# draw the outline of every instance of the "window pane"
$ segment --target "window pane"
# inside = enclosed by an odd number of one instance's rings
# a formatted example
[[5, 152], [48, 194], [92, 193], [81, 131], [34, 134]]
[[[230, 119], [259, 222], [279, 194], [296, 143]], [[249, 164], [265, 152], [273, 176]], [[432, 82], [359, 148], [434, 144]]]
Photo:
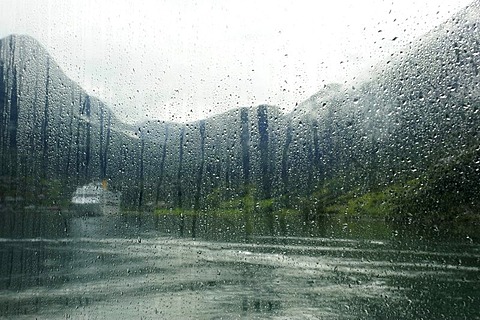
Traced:
[[115, 1], [5, 1], [0, 4], [0, 315], [10, 319], [100, 318], [105, 319], [324, 319], [476, 319], [480, 300], [480, 144], [478, 135], [480, 124], [480, 1], [338, 1], [329, 4], [304, 1]]

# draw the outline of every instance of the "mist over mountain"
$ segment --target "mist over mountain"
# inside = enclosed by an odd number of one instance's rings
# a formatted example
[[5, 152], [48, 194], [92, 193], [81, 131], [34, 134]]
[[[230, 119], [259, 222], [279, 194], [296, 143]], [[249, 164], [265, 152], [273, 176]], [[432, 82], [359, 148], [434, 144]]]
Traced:
[[[94, 180], [107, 179], [113, 189], [123, 191], [123, 207], [140, 209], [159, 207], [207, 210], [229, 200], [251, 196], [257, 201], [274, 200], [268, 211], [280, 208], [298, 208], [309, 199], [316, 204], [306, 209], [308, 214], [317, 214], [346, 194], [362, 195], [423, 178], [431, 182], [425, 189], [434, 190], [441, 179], [436, 174], [442, 170], [462, 170], [467, 167], [473, 170], [469, 176], [442, 175], [451, 177], [452, 188], [446, 191], [455, 193], [467, 188], [478, 190], [479, 125], [480, 121], [480, 35], [478, 28], [480, 21], [480, 2], [476, 2], [377, 67], [371, 79], [350, 86], [331, 84], [301, 104], [291, 113], [285, 114], [277, 107], [264, 105], [234, 110], [199, 121], [184, 124], [171, 122], [149, 121], [133, 126], [121, 123], [104, 103], [91, 96], [66, 77], [44, 49], [32, 38], [25, 36], [11, 36], [0, 40], [0, 201], [10, 198], [21, 198], [22, 203], [39, 202], [46, 204], [68, 200], [72, 191], [78, 186]], [[469, 197], [457, 200], [474, 212], [479, 204]]]
[[[331, 86], [302, 103], [292, 114], [297, 121], [321, 123], [324, 131], [330, 126], [330, 130], [341, 133], [344, 137], [350, 135], [355, 143], [351, 144], [339, 142], [335, 150], [347, 150], [351, 153], [343, 156], [349, 159], [363, 159], [370, 149], [375, 151], [375, 157], [368, 156], [362, 162], [375, 161], [383, 167], [379, 172], [386, 173], [389, 168], [398, 168], [404, 171], [423, 169], [440, 158], [447, 157], [478, 143], [478, 105], [480, 94], [478, 66], [480, 61], [480, 39], [478, 31], [480, 13], [479, 2], [475, 3], [420, 39], [414, 42], [407, 51], [395, 54], [390, 61], [376, 67], [377, 73], [373, 75], [371, 80], [357, 84], [353, 87]], [[379, 177], [381, 182], [386, 182]]]

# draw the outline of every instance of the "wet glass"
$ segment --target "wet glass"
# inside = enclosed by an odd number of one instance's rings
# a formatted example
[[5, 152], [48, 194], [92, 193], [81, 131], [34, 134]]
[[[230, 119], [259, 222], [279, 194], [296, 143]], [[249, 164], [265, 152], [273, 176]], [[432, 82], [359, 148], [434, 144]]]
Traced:
[[480, 107], [480, 1], [416, 2], [366, 3], [343, 1], [333, 4], [289, 3], [144, 2], [93, 3], [51, 2], [47, 5], [7, 0], [0, 9], [0, 319], [325, 319], [479, 319], [480, 292], [480, 146], [479, 141]]

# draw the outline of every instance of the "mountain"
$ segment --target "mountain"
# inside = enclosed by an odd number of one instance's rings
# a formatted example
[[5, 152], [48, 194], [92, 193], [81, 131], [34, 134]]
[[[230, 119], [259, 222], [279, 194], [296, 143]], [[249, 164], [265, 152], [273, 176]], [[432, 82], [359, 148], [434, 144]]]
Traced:
[[389, 196], [381, 195], [382, 202], [392, 202], [395, 208], [391, 215], [410, 216], [452, 215], [458, 217], [459, 211], [478, 215], [480, 204], [476, 196], [480, 190], [479, 128], [480, 120], [480, 35], [478, 28], [480, 21], [480, 2], [476, 1], [468, 7], [413, 43], [403, 51], [392, 56], [391, 60], [378, 65], [371, 79], [349, 87], [338, 85], [329, 86], [298, 106], [292, 114], [294, 128], [301, 124], [308, 129], [301, 131], [298, 138], [309, 142], [311, 146], [316, 144], [313, 132], [321, 132], [325, 134], [318, 144], [320, 150], [325, 150], [322, 156], [323, 162], [328, 164], [324, 173], [328, 179], [340, 180], [342, 188], [359, 198], [366, 194], [376, 195], [380, 192], [387, 191]]
[[[476, 1], [446, 22], [413, 43], [404, 51], [393, 56], [391, 60], [376, 67], [376, 72], [370, 81], [359, 83], [352, 88], [334, 86], [318, 93], [300, 105], [293, 113], [296, 120], [322, 127], [321, 131], [329, 131], [333, 133], [330, 137], [334, 144], [330, 149], [335, 151], [330, 157], [337, 160], [337, 166], [333, 166], [332, 170], [353, 172], [355, 179], [364, 178], [366, 189], [385, 184], [407, 176], [416, 176], [433, 165], [440, 159], [446, 159], [470, 148], [478, 147], [478, 136], [480, 88], [480, 34], [477, 27], [480, 22], [480, 2]], [[312, 129], [304, 131], [307, 136]]]
[[[147, 204], [166, 203], [170, 206], [191, 207], [212, 190], [222, 188], [229, 190], [227, 194], [234, 194], [241, 184], [260, 181], [258, 172], [267, 170], [267, 162], [276, 142], [270, 130], [274, 127], [273, 116], [281, 117], [280, 111], [273, 107], [261, 106], [257, 108], [236, 110], [210, 119], [188, 124], [153, 122], [132, 126], [121, 123], [104, 103], [88, 94], [66, 76], [38, 42], [27, 36], [12, 35], [0, 41], [0, 167], [0, 201], [13, 198], [28, 203], [43, 203], [49, 206], [60, 201], [67, 201], [75, 188], [92, 180], [108, 179], [112, 188], [122, 191], [125, 207], [141, 208]], [[262, 148], [261, 152], [257, 151], [259, 144]]]
[[[331, 84], [299, 105], [289, 114], [282, 113], [277, 107], [265, 105], [237, 109], [203, 120], [185, 124], [159, 121], [149, 121], [132, 126], [121, 123], [106, 105], [85, 93], [79, 86], [67, 78], [41, 46], [34, 40], [25, 36], [11, 36], [0, 40], [0, 172], [1, 180], [0, 201], [19, 197], [27, 202], [50, 204], [54, 201], [66, 201], [77, 186], [93, 180], [108, 179], [112, 188], [123, 192], [123, 207], [138, 210], [155, 207], [209, 212], [215, 208], [246, 210], [247, 205], [269, 213], [284, 209], [302, 211], [307, 219], [329, 212], [350, 211], [345, 206], [358, 204], [355, 199], [378, 196], [396, 208], [386, 213], [410, 214], [416, 210], [429, 213], [428, 204], [414, 198], [424, 190], [442, 195], [440, 184], [448, 180], [449, 187], [442, 193], [459, 191], [478, 185], [478, 160], [480, 111], [480, 79], [478, 69], [480, 61], [480, 4], [476, 2], [380, 65], [370, 79], [350, 86]], [[458, 201], [467, 212], [478, 212], [479, 205], [468, 196], [436, 208], [447, 212]], [[398, 206], [398, 201], [411, 201], [419, 205], [415, 207]], [[467, 177], [450, 172], [469, 168]]]
[[124, 139], [126, 134], [114, 129], [122, 125], [106, 105], [96, 98], [89, 95], [75, 83], [68, 79], [58, 66], [39, 43], [30, 37], [13, 35], [0, 40], [0, 172], [1, 182], [0, 197], [24, 198], [30, 201], [43, 199], [55, 183], [57, 192], [73, 191], [76, 184], [81, 184], [95, 178], [102, 178], [118, 168], [110, 168], [114, 154], [120, 152], [120, 145], [115, 145], [111, 141]]

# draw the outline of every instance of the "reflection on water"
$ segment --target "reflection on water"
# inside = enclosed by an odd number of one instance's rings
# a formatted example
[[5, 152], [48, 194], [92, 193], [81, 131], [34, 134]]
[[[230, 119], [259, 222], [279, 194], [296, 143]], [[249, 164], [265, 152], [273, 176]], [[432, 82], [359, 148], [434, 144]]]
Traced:
[[395, 235], [371, 239], [356, 237], [342, 227], [332, 238], [332, 229], [326, 228], [313, 237], [302, 228], [273, 236], [255, 235], [249, 238], [219, 236], [215, 239], [180, 237], [174, 226], [180, 221], [159, 221], [155, 218], [110, 217], [68, 218], [58, 213], [39, 216], [22, 214], [4, 215], [0, 231], [0, 315], [5, 318], [32, 319], [240, 319], [479, 319], [480, 287], [480, 246], [471, 242], [439, 242], [399, 240]]

